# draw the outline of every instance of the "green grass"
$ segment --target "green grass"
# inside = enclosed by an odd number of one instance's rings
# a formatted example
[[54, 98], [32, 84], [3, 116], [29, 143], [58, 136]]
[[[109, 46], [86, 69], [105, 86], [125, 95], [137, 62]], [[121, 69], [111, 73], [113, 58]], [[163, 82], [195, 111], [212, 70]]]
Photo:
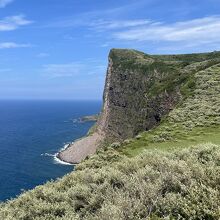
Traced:
[[184, 97], [191, 95], [195, 87], [194, 78], [195, 73], [201, 70], [205, 69], [214, 65], [220, 63], [220, 52], [206, 53], [197, 54], [169, 55], [149, 55], [135, 50], [117, 49], [112, 49], [109, 56], [113, 61], [115, 66], [122, 71], [130, 70], [138, 71], [142, 74], [147, 74], [151, 78], [148, 80], [147, 91], [148, 91], [145, 95], [149, 97], [154, 97], [159, 95], [165, 91], [169, 93], [173, 92], [180, 87], [181, 93]]
[[129, 156], [133, 156], [137, 155], [146, 149], [152, 149], [157, 148], [165, 150], [172, 149], [183, 146], [188, 146], [205, 142], [212, 142], [218, 144], [220, 143], [220, 69], [220, 65], [218, 64], [204, 70], [196, 72], [194, 76], [195, 87], [193, 93], [180, 104], [164, 118], [159, 126], [149, 131], [139, 134], [131, 143], [127, 144], [128, 140], [119, 148], [119, 152]]
[[220, 52], [218, 51], [213, 51], [215, 52], [207, 53], [197, 53], [187, 54], [169, 55], [154, 55], [151, 57], [157, 58], [164, 61], [180, 61], [189, 63], [196, 62], [201, 62], [206, 60], [217, 59], [215, 58], [220, 58]]
[[155, 142], [151, 141], [152, 139], [153, 131], [147, 133], [143, 133], [138, 136], [142, 138], [130, 140], [131, 144], [122, 144], [118, 150], [121, 153], [129, 157], [133, 157], [138, 155], [146, 150], [154, 150], [171, 151], [188, 147], [190, 147], [194, 145], [205, 143], [211, 143], [215, 144], [220, 145], [220, 126], [216, 126], [218, 127], [203, 128], [199, 128], [195, 129], [189, 134], [182, 135], [182, 133], [176, 135], [176, 136], [175, 140], [170, 140], [159, 142]]

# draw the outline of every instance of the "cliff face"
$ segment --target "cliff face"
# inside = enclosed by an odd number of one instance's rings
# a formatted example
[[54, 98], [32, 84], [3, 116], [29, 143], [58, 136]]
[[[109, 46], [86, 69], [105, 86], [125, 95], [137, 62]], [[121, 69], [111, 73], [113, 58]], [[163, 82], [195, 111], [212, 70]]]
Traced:
[[162, 81], [167, 73], [160, 70], [161, 66], [159, 65], [163, 65], [169, 69], [166, 71], [171, 71], [168, 64], [158, 63], [158, 69], [156, 63], [157, 61], [153, 58], [137, 52], [128, 50], [113, 50], [110, 53], [104, 95], [104, 102], [102, 115], [98, 123], [98, 129], [102, 131], [109, 139], [124, 139], [132, 137], [136, 135], [141, 131], [148, 130], [159, 123], [162, 117], [168, 113], [178, 101], [181, 96], [178, 88], [174, 88], [169, 92], [165, 89], [155, 94], [151, 94], [151, 91], [154, 81]]
[[164, 56], [152, 56], [133, 50], [128, 50], [112, 49], [109, 55], [109, 62], [104, 93], [104, 101], [102, 113], [97, 125], [97, 130], [104, 135], [106, 139], [113, 140], [121, 140], [133, 137], [141, 131], [148, 130], [160, 123], [161, 120], [173, 109], [175, 105], [183, 99], [186, 94], [193, 91], [193, 72], [210, 64], [197, 57], [197, 61], [193, 61], [192, 55]]
[[96, 126], [91, 130], [90, 135], [77, 141], [72, 144], [65, 150], [59, 153], [57, 157], [62, 160], [69, 163], [78, 163], [85, 159], [87, 156], [95, 153], [98, 147], [105, 143], [111, 143], [117, 141], [121, 141], [135, 136], [140, 132], [148, 130], [160, 124], [165, 118], [168, 113], [188, 97], [194, 94], [196, 81], [195, 74], [199, 71], [207, 68], [220, 62], [220, 53], [195, 54], [183, 55], [148, 55], [138, 51], [132, 50], [128, 50], [112, 49], [109, 55], [109, 60], [103, 100], [104, 101], [102, 113], [97, 122]]

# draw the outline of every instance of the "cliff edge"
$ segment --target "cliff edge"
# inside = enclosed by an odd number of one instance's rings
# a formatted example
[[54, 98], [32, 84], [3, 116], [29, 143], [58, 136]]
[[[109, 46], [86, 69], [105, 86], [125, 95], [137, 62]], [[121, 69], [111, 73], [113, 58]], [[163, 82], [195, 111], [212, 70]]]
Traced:
[[100, 116], [93, 131], [90, 135], [75, 142], [66, 149], [58, 154], [58, 158], [66, 162], [73, 163], [79, 163], [89, 155], [94, 154], [97, 148], [104, 143], [111, 143], [117, 141], [121, 141], [136, 136], [139, 132], [149, 130], [158, 125], [173, 108], [185, 98], [189, 95], [193, 93], [195, 83], [194, 78], [195, 73], [219, 62], [220, 52], [198, 54], [180, 55], [149, 55], [135, 50], [119, 49], [112, 49], [110, 53], [104, 92], [103, 99], [103, 108]]

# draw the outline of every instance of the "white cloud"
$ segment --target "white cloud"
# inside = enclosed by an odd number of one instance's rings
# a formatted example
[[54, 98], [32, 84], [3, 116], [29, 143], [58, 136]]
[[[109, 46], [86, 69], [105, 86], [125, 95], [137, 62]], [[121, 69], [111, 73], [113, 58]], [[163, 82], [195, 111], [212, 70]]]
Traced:
[[151, 24], [150, 20], [140, 19], [138, 20], [96, 20], [92, 22], [88, 23], [88, 26], [90, 26], [95, 29], [98, 30], [102, 31], [107, 30], [120, 29], [124, 28], [128, 28], [140, 26], [149, 24], [150, 22]]
[[77, 77], [95, 75], [100, 75], [100, 74], [104, 76], [106, 69], [106, 65], [105, 65], [101, 62], [93, 60], [87, 60], [84, 62], [74, 62], [62, 64], [50, 64], [44, 65], [41, 71], [46, 76], [50, 78], [67, 77]]
[[24, 18], [26, 17], [23, 15], [14, 15], [16, 16], [12, 16], [6, 17], [1, 20], [0, 21], [0, 31], [11, 31], [17, 29], [18, 27], [27, 25], [33, 22]]
[[31, 47], [31, 45], [29, 44], [20, 44], [13, 42], [4, 42], [0, 43], [0, 49], [5, 49], [18, 48]]
[[80, 71], [83, 67], [84, 66], [80, 63], [69, 63], [65, 64], [52, 64], [44, 65], [43, 68], [43, 73], [50, 77], [54, 78], [61, 77], [68, 77], [72, 76], [77, 75], [81, 72]]
[[[43, 26], [46, 28], [50, 27], [57, 28], [67, 28], [71, 27], [88, 26], [95, 25], [95, 23], [100, 23], [101, 26], [103, 22], [107, 22], [109, 26], [113, 25], [114, 27], [113, 21], [108, 21], [110, 17], [111, 18], [116, 17], [120, 17], [124, 14], [128, 14], [131, 10], [133, 13], [136, 9], [137, 12], [141, 8], [151, 4], [155, 2], [155, 0], [147, 0], [149, 1], [143, 0], [140, 0], [136, 1], [131, 1], [131, 3], [127, 3], [119, 7], [116, 7], [98, 10], [89, 11], [82, 13], [76, 14], [73, 16], [60, 18], [45, 25]], [[121, 21], [122, 23], [126, 23], [126, 21]], [[132, 22], [134, 21], [128, 20], [128, 22]], [[142, 21], [144, 20], [139, 20]]]
[[37, 53], [37, 57], [41, 58], [48, 57], [51, 55], [49, 53], [45, 53], [43, 52], [38, 54]]
[[5, 7], [9, 4], [13, 2], [15, 0], [0, 0], [0, 8], [4, 8]]
[[[153, 21], [149, 19], [120, 20], [114, 19], [116, 20], [101, 19], [97, 18], [95, 14], [90, 14], [89, 19], [84, 16], [80, 19], [67, 20], [62, 23], [61, 27], [84, 27], [95, 32], [99, 33], [101, 32], [106, 35], [106, 39], [109, 43], [107, 44], [103, 43], [100, 47], [107, 47], [111, 42], [127, 44], [131, 41], [136, 44], [148, 42], [155, 43], [167, 43], [172, 46], [177, 46], [178, 42], [182, 48], [192, 48], [201, 47], [202, 44], [208, 46], [215, 44], [220, 43], [220, 16], [211, 16], [179, 22], [167, 23], [159, 21]], [[89, 36], [93, 36], [92, 34]]]
[[135, 41], [155, 41], [178, 42], [189, 42], [187, 41], [195, 42], [198, 44], [213, 42], [220, 42], [220, 16], [212, 16], [210, 17], [206, 17], [182, 22], [178, 22], [170, 24], [159, 23], [153, 22], [147, 25], [140, 26], [124, 30], [114, 32], [112, 36], [118, 40]]
[[108, 43], [104, 43], [100, 45], [100, 46], [104, 48], [105, 47], [109, 47], [111, 45]]
[[[69, 27], [85, 27], [98, 31], [112, 30], [117, 29], [134, 27], [151, 23], [151, 21], [146, 19], [126, 20], [114, 20], [96, 19], [91, 17], [89, 20], [88, 17], [84, 17], [82, 14], [82, 17], [73, 19], [72, 18], [68, 19], [64, 20], [66, 19], [53, 23], [52, 23], [45, 27], [58, 27], [62, 28]], [[71, 36], [67, 35], [64, 37], [68, 38], [72, 38]]]

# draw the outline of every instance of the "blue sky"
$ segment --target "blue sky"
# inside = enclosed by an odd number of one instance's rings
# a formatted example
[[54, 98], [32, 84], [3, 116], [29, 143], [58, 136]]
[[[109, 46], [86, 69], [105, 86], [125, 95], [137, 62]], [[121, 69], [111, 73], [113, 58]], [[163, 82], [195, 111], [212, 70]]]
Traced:
[[111, 48], [131, 48], [154, 54], [203, 52], [207, 51], [220, 50], [220, 0], [120, 0], [114, 1], [92, 0], [45, 0], [41, 1], [31, 0], [0, 0], [0, 99], [101, 99], [103, 90], [107, 64], [107, 56]]

